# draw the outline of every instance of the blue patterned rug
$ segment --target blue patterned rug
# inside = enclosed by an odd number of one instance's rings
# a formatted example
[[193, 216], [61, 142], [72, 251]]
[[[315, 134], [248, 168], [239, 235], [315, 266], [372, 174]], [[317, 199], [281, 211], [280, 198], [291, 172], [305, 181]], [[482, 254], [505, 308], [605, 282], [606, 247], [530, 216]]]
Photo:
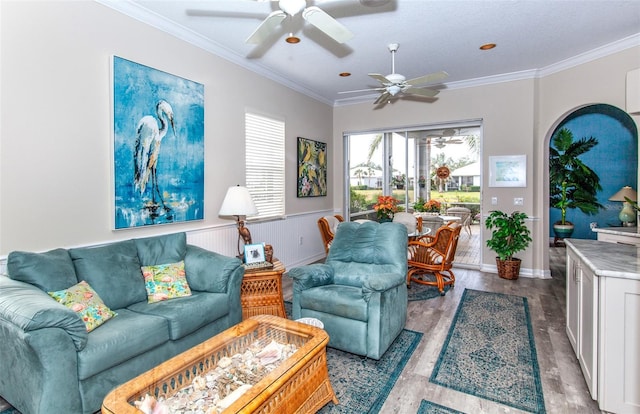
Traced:
[[417, 414], [464, 414], [463, 412], [452, 409], [432, 402], [426, 400], [422, 400], [419, 408]]
[[[378, 413], [392, 389], [394, 385], [424, 334], [404, 329], [379, 361], [327, 347], [327, 359], [330, 381], [339, 401], [338, 406], [330, 402], [319, 411], [320, 414], [351, 414]], [[288, 318], [291, 318], [291, 302], [285, 300], [285, 310]]]
[[546, 413], [527, 299], [523, 297], [465, 289], [440, 355], [430, 378], [430, 382], [449, 388], [532, 413]]
[[[407, 291], [408, 291], [408, 301], [414, 301], [425, 300], [443, 296], [438, 291], [437, 287], [433, 286], [425, 285], [414, 282], [411, 282], [410, 286]], [[425, 274], [420, 277], [431, 281], [435, 281], [435, 276], [431, 274]], [[448, 292], [451, 287], [452, 286], [448, 285], [444, 287], [444, 293]]]
[[349, 414], [378, 413], [422, 337], [422, 333], [404, 329], [379, 361], [347, 353], [331, 348], [327, 348], [327, 361], [330, 380], [340, 404], [334, 405], [331, 401], [317, 413], [324, 414]]

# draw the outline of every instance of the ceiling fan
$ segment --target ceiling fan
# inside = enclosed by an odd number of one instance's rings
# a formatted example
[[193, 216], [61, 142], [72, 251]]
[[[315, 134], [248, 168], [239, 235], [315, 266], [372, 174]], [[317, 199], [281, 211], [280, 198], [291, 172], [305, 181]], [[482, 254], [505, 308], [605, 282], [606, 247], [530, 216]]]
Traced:
[[426, 138], [431, 138], [431, 143], [437, 148], [441, 149], [450, 144], [459, 144], [463, 143], [463, 140], [459, 138], [460, 134], [460, 130], [448, 128], [440, 131], [434, 131], [428, 134]]
[[[327, 13], [318, 7], [313, 5], [307, 6], [307, 0], [266, 0], [269, 1], [277, 1], [279, 9], [272, 12], [267, 16], [247, 39], [245, 42], [249, 44], [260, 44], [277, 31], [278, 27], [287, 17], [292, 18], [300, 13], [305, 20], [339, 43], [344, 43], [352, 38], [355, 35], [348, 29]], [[187, 13], [193, 15], [207, 15], [212, 12], [199, 10], [187, 10]], [[252, 0], [256, 2], [264, 0]], [[313, 4], [313, 0], [308, 1]]]
[[374, 88], [339, 92], [339, 94], [369, 91], [381, 91], [380, 95], [373, 103], [377, 104], [389, 102], [391, 98], [400, 95], [417, 95], [425, 97], [435, 97], [440, 91], [418, 86], [420, 85], [441, 80], [447, 77], [448, 73], [444, 71], [429, 74], [408, 80], [402, 75], [395, 72], [395, 54], [399, 47], [399, 43], [390, 43], [388, 48], [392, 55], [392, 73], [386, 76], [375, 73], [368, 73], [369, 76], [381, 83], [382, 86]]

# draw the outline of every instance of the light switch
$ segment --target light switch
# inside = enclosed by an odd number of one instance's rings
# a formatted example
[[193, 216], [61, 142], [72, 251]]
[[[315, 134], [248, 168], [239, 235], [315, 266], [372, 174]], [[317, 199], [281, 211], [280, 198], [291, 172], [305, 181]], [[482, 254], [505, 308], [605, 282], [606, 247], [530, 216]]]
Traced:
[[493, 205], [497, 205], [498, 203], [498, 198], [496, 197], [491, 197], [491, 204]]

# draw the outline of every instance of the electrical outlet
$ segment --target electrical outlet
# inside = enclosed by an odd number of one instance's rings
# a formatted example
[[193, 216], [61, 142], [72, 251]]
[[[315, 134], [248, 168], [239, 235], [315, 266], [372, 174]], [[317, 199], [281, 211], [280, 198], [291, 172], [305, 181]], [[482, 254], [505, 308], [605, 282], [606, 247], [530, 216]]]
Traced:
[[523, 206], [524, 202], [522, 197], [517, 197], [515, 198], [514, 199], [514, 205], [519, 206]]
[[497, 205], [498, 203], [498, 198], [496, 197], [491, 197], [491, 204], [493, 205]]

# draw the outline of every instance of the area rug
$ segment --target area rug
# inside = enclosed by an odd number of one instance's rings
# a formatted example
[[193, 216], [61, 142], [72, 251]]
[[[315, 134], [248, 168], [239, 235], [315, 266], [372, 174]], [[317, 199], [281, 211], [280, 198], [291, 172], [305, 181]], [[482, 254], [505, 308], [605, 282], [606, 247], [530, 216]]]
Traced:
[[430, 378], [430, 382], [449, 388], [532, 413], [545, 413], [544, 401], [534, 340], [527, 301], [525, 297], [465, 289], [439, 357]]
[[[438, 290], [437, 287], [433, 286], [425, 285], [414, 282], [411, 282], [410, 287], [407, 289], [408, 293], [408, 301], [415, 301], [426, 300], [442, 296]], [[421, 278], [432, 281], [435, 281], [435, 276], [431, 274], [425, 274], [420, 276]], [[451, 286], [448, 285], [443, 288], [446, 295]]]
[[446, 407], [426, 400], [422, 400], [419, 408], [416, 414], [464, 414], [463, 412]]
[[[349, 414], [378, 413], [422, 337], [422, 333], [404, 329], [385, 353], [378, 361], [327, 347], [327, 361], [330, 380], [340, 404], [334, 405], [331, 401], [317, 413], [324, 414]], [[291, 302], [285, 300], [285, 309], [287, 317], [291, 318]]]
[[330, 402], [317, 413], [324, 414], [349, 414], [378, 413], [386, 400], [394, 385], [424, 334], [404, 329], [379, 361], [351, 354], [331, 348], [327, 348], [327, 360], [330, 380], [339, 402], [338, 406]]

